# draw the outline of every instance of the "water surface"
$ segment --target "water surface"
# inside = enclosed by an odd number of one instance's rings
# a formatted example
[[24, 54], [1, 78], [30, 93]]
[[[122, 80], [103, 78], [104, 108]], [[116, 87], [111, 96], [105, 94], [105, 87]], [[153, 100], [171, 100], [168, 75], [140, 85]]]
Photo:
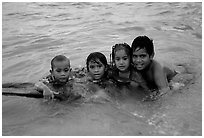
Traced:
[[35, 99], [20, 97], [14, 97], [2, 96], [2, 135], [202, 135], [202, 87], [201, 82], [202, 52], [202, 3], [139, 3], [67, 3], [4, 3], [2, 5], [2, 82], [36, 82], [43, 76], [49, 73], [51, 59], [56, 55], [63, 54], [69, 57], [73, 68], [81, 66], [85, 66], [85, 60], [89, 53], [97, 51], [104, 53], [109, 61], [110, 48], [115, 44], [125, 42], [131, 45], [132, 40], [139, 35], [146, 35], [154, 40], [155, 52], [155, 59], [167, 63], [171, 66], [182, 71], [184, 67], [188, 70], [182, 79], [190, 82], [181, 90], [174, 92], [170, 95], [153, 102], [142, 102], [136, 97], [126, 96], [117, 104], [109, 102], [101, 103], [77, 103], [69, 104], [65, 102], [60, 103], [52, 102], [45, 102], [41, 99]]

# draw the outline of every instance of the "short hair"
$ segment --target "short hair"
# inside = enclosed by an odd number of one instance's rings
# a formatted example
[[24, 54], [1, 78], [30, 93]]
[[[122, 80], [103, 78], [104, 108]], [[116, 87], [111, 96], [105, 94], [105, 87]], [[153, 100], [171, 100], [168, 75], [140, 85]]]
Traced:
[[89, 62], [92, 61], [98, 63], [100, 63], [97, 61], [100, 61], [105, 67], [109, 64], [107, 64], [107, 60], [104, 54], [103, 54], [99, 52], [94, 52], [90, 54], [88, 55], [90, 56], [88, 56], [86, 61], [87, 71], [89, 71], [88, 65], [89, 67]]
[[130, 57], [130, 62], [131, 60], [132, 55], [131, 57], [132, 53], [132, 51], [130, 46], [126, 43], [118, 43], [120, 44], [115, 44], [112, 48], [112, 58], [114, 61], [115, 57], [115, 52], [118, 50], [124, 50], [129, 57]]
[[[51, 68], [52, 70], [54, 66], [54, 62], [59, 62], [66, 61], [70, 62], [68, 58], [66, 56], [62, 55], [58, 55], [54, 57], [51, 61]], [[70, 63], [69, 62], [69, 64], [70, 64]]]
[[141, 49], [145, 49], [149, 55], [152, 55], [154, 52], [153, 40], [148, 38], [147, 36], [140, 36], [136, 37], [132, 43], [131, 48], [132, 48], [132, 52], [134, 52], [137, 48]]

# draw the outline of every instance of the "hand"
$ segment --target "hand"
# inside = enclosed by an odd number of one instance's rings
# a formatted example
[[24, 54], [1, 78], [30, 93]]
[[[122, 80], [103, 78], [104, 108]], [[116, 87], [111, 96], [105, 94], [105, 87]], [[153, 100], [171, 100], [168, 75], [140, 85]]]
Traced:
[[49, 86], [46, 86], [43, 82], [39, 82], [35, 84], [36, 88], [42, 91], [43, 93], [43, 97], [46, 99], [53, 99], [54, 97], [54, 92], [47, 87]]
[[142, 101], [153, 101], [158, 99], [158, 95], [159, 95], [157, 90], [155, 90], [153, 91], [142, 99]]
[[55, 80], [54, 76], [50, 75], [49, 75], [45, 78], [49, 81], [47, 82], [53, 82]]
[[46, 86], [45, 86], [43, 90], [43, 95], [45, 99], [54, 99], [54, 92], [51, 90]]
[[167, 87], [165, 88], [164, 88], [160, 90], [155, 90], [151, 91], [149, 95], [148, 95], [142, 100], [144, 101], [151, 100], [152, 101], [156, 100], [165, 95], [168, 93], [169, 93], [170, 89], [171, 88]]
[[134, 87], [138, 87], [139, 85], [137, 82], [133, 81], [132, 82], [131, 80], [130, 85]]

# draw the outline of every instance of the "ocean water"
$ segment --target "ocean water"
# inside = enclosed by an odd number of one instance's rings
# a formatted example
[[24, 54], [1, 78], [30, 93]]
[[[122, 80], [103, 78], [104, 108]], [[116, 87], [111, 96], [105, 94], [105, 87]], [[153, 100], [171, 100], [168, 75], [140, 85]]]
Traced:
[[23, 83], [24, 82], [36, 82], [41, 78], [49, 73], [51, 59], [56, 55], [63, 54], [70, 58], [72, 68], [85, 66], [85, 60], [89, 53], [97, 51], [104, 53], [108, 59], [111, 52], [111, 48], [114, 44], [127, 42], [130, 46], [134, 38], [140, 35], [146, 35], [154, 40], [155, 52], [155, 59], [180, 71], [186, 71], [179, 79], [184, 82], [188, 82], [184, 88], [175, 91], [171, 94], [156, 101], [143, 102], [136, 96], [126, 96], [117, 104], [111, 102], [95, 103], [74, 103], [70, 104], [65, 102], [46, 102], [42, 99], [37, 99], [18, 97], [2, 96], [2, 135], [106, 135], [171, 135], [180, 135], [184, 136], [189, 135], [202, 135], [202, 27], [202, 2], [180, 3], [157, 3], [127, 2], [121, 3], [117, 2], [113, 3], [71, 3], [67, 2], [53, 3], [33, 3], [29, 2], [25, 3], [10, 3], [2, 2], [2, 83], [13, 82]]

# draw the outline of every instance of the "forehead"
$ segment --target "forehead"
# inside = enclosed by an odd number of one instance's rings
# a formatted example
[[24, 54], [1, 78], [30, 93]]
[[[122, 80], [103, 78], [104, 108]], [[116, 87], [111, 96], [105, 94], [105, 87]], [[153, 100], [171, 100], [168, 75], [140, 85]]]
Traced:
[[145, 54], [144, 53], [146, 54], [147, 52], [145, 48], [136, 48], [133, 52], [133, 54], [137, 54], [141, 53]]
[[65, 68], [70, 67], [70, 61], [69, 60], [66, 60], [62, 61], [55, 61], [53, 62], [54, 68]]
[[127, 54], [125, 50], [123, 49], [119, 49], [121, 50], [117, 50], [115, 53], [115, 56], [127, 56]]
[[102, 64], [103, 66], [103, 63], [98, 59], [94, 60], [90, 60], [88, 63], [88, 65], [101, 65]]

